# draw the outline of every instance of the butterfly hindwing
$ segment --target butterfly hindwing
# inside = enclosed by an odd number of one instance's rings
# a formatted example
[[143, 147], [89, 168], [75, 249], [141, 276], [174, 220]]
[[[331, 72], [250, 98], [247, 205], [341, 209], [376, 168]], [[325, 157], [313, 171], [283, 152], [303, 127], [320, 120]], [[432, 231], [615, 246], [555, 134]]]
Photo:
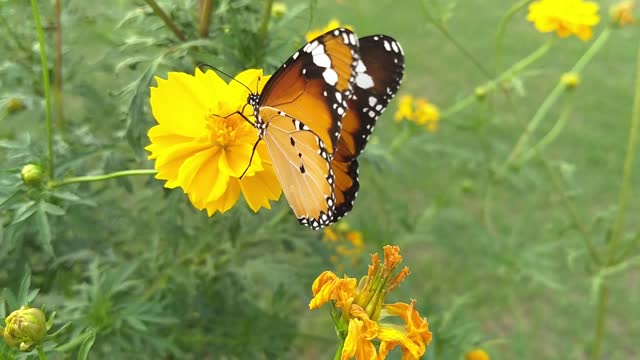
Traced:
[[336, 197], [335, 221], [343, 216], [352, 209], [359, 188], [357, 156], [363, 151], [366, 145], [377, 120], [398, 90], [404, 74], [404, 57], [402, 49], [397, 41], [387, 35], [373, 35], [359, 39], [360, 62], [356, 65], [356, 70], [353, 96], [347, 101], [348, 109], [342, 123], [342, 130], [338, 145], [331, 164], [334, 171], [336, 185], [335, 189]]

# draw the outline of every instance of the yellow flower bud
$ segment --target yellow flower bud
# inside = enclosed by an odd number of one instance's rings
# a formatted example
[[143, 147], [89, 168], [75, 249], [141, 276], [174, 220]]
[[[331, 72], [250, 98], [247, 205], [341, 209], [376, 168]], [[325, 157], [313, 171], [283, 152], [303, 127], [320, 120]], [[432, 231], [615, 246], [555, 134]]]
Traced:
[[271, 9], [271, 15], [275, 18], [280, 18], [284, 16], [286, 14], [288, 10], [287, 5], [281, 2], [274, 2]]
[[21, 176], [24, 183], [28, 185], [35, 185], [39, 184], [42, 180], [42, 171], [39, 165], [33, 164], [27, 164], [22, 168], [21, 172]]
[[635, 1], [631, 0], [624, 0], [626, 1], [621, 1], [614, 5], [610, 9], [610, 17], [613, 24], [617, 26], [621, 26], [632, 25], [636, 23], [636, 19], [634, 14], [635, 6]]
[[40, 309], [23, 306], [21, 308], [11, 313], [5, 320], [5, 326], [3, 336], [7, 345], [11, 347], [19, 347], [20, 351], [29, 352], [33, 347], [42, 343], [47, 333], [47, 328], [46, 319], [44, 313]]
[[464, 179], [461, 184], [461, 191], [464, 193], [472, 193], [474, 190], [474, 184], [473, 180], [469, 179]]
[[17, 97], [12, 97], [7, 101], [5, 105], [6, 109], [9, 114], [15, 113], [24, 109], [25, 107], [23, 100]]
[[474, 89], [474, 93], [477, 100], [482, 100], [486, 97], [487, 93], [487, 89], [483, 86], [479, 86]]
[[566, 73], [561, 76], [561, 83], [564, 84], [567, 89], [572, 89], [577, 87], [580, 83], [580, 78], [579, 74], [575, 73]]

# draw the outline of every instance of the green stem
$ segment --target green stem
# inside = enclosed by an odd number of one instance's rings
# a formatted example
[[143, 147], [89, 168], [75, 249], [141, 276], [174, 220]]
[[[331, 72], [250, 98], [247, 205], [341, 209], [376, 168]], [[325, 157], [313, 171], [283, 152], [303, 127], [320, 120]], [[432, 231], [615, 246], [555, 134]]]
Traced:
[[210, 26], [212, 9], [213, 7], [213, 0], [201, 0], [200, 3], [199, 29], [199, 36], [202, 38], [206, 38], [208, 34], [208, 30]]
[[[630, 197], [631, 187], [631, 180], [636, 146], [640, 129], [640, 44], [638, 47], [636, 63], [636, 82], [634, 106], [630, 126], [629, 135], [621, 185], [618, 201], [617, 212], [616, 216], [608, 243], [607, 266], [611, 265], [615, 261], [615, 257], [618, 243], [624, 226], [626, 206]], [[601, 285], [598, 289], [599, 293], [598, 300], [598, 308], [592, 357], [593, 360], [599, 360], [602, 346], [608, 295], [608, 289], [605, 276], [602, 281]]]
[[48, 172], [50, 178], [54, 178], [54, 164], [53, 141], [52, 119], [51, 108], [51, 103], [50, 84], [46, 53], [44, 38], [44, 35], [39, 14], [37, 0], [31, 0], [31, 4], [33, 12], [34, 22], [35, 22], [40, 51], [41, 63], [42, 70], [45, 101], [45, 119], [47, 140], [48, 158]]
[[342, 353], [344, 346], [344, 340], [339, 340], [341, 341], [338, 347], [334, 356], [334, 360], [340, 360], [341, 358]]
[[536, 155], [541, 153], [548, 145], [556, 139], [565, 127], [569, 117], [572, 112], [573, 106], [573, 96], [569, 96], [561, 113], [558, 119], [552, 128], [537, 144], [533, 146], [524, 154], [519, 162], [521, 164], [529, 160]]
[[40, 360], [47, 360], [47, 357], [43, 349], [43, 347], [42, 345], [38, 345], [37, 347], [37, 351], [39, 359]]
[[[538, 109], [520, 137], [501, 168], [502, 171], [519, 157], [532, 133], [535, 131], [541, 122], [547, 115], [551, 108], [565, 90], [566, 86], [559, 81], [546, 98]], [[598, 38], [576, 63], [570, 71], [577, 74], [581, 73], [584, 68], [588, 63], [606, 42], [610, 35], [610, 28], [606, 27], [602, 32]]]
[[49, 182], [49, 187], [53, 188], [75, 183], [90, 182], [94, 182], [112, 179], [120, 177], [142, 175], [153, 175], [157, 173], [157, 171], [153, 169], [138, 169], [134, 170], [127, 170], [115, 172], [107, 174], [92, 176], [84, 176], [67, 178], [60, 181], [54, 182]]
[[273, 0], [266, 0], [262, 22], [260, 26], [258, 35], [259, 37], [259, 49], [263, 49], [267, 33], [271, 15], [272, 10]]
[[54, 0], [54, 19], [55, 23], [54, 30], [54, 79], [54, 105], [57, 125], [59, 134], [63, 134], [62, 130], [64, 123], [64, 110], [62, 93], [63, 81], [63, 75], [62, 34], [61, 11], [61, 0]]
[[[551, 40], [527, 56], [516, 63], [497, 77], [480, 86], [487, 92], [494, 90], [507, 78], [515, 76], [543, 56], [549, 49], [551, 45]], [[449, 117], [462, 110], [476, 101], [475, 92], [460, 100], [449, 108], [444, 110], [441, 114], [442, 119], [443, 118]]]
[[155, 0], [144, 0], [152, 9], [156, 15], [162, 19], [165, 24], [170, 28], [178, 39], [182, 41], [186, 41], [187, 39], [186, 37], [179, 28], [176, 24], [162, 9]]
[[583, 217], [581, 217], [565, 191], [560, 180], [547, 160], [539, 153], [540, 158], [545, 169], [557, 193], [559, 194], [563, 204], [571, 217], [580, 235], [585, 247], [588, 251], [591, 258], [595, 264], [601, 264], [602, 262], [596, 248], [592, 243], [590, 239], [590, 233], [588, 228], [582, 221]]
[[482, 72], [485, 77], [491, 79], [493, 76], [482, 64], [479, 60], [474, 57], [466, 48], [453, 37], [442, 23], [442, 22], [434, 18], [430, 12], [427, 5], [424, 0], [420, 1], [420, 3], [424, 14], [428, 21], [432, 23], [441, 33], [443, 35], [463, 54], [467, 57], [467, 58], [476, 68]]
[[528, 4], [531, 0], [524, 0], [517, 3], [510, 8], [501, 19], [496, 36], [496, 42], [494, 52], [495, 71], [498, 72], [500, 67], [500, 58], [502, 47], [502, 43], [506, 26], [513, 16]]

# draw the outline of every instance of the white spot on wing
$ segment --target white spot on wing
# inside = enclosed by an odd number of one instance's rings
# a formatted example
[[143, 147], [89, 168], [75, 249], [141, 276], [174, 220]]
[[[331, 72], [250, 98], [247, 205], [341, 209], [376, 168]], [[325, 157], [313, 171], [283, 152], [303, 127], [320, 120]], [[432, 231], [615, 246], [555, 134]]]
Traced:
[[374, 96], [370, 96], [369, 99], [369, 104], [370, 106], [374, 106], [377, 102], [377, 100]]
[[356, 85], [362, 89], [366, 89], [370, 88], [374, 86], [373, 79], [368, 74], [364, 73], [359, 73], [356, 77]]
[[385, 48], [387, 51], [391, 51], [391, 48], [389, 42], [387, 40], [383, 40], [383, 44]]
[[329, 67], [330, 68], [326, 68], [322, 75], [326, 83], [332, 86], [336, 85], [338, 81], [338, 75], [336, 71]]

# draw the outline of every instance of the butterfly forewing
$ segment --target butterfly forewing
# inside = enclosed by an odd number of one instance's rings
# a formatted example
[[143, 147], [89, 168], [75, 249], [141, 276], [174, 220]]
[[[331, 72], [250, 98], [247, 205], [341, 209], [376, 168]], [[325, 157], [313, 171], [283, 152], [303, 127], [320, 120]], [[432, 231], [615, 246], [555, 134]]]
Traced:
[[335, 175], [336, 208], [334, 213], [335, 221], [351, 210], [359, 188], [358, 175], [358, 163], [356, 158], [365, 147], [373, 129], [376, 121], [398, 90], [404, 73], [404, 55], [399, 43], [389, 36], [381, 35], [374, 35], [359, 39], [359, 50], [361, 63], [357, 63], [353, 96], [348, 101], [348, 110], [342, 122], [342, 130], [337, 149], [332, 160], [332, 165]]
[[336, 149], [341, 129], [341, 121], [347, 111], [347, 100], [353, 93], [356, 69], [359, 62], [357, 38], [349, 29], [335, 29], [316, 38], [292, 55], [268, 81], [257, 103], [252, 104], [257, 115], [256, 128], [261, 129], [261, 135], [266, 144], [277, 176], [287, 200], [301, 223], [317, 229], [330, 224], [334, 218], [335, 200], [333, 171], [331, 167], [331, 159]]
[[335, 151], [337, 141], [340, 135], [341, 121], [347, 110], [347, 99], [351, 94], [354, 81], [355, 68], [358, 62], [358, 41], [354, 34], [348, 29], [336, 29], [322, 35], [311, 41], [291, 56], [271, 78], [265, 87], [261, 96], [260, 106], [270, 106], [278, 109], [299, 120], [312, 130], [323, 140], [330, 154]]

